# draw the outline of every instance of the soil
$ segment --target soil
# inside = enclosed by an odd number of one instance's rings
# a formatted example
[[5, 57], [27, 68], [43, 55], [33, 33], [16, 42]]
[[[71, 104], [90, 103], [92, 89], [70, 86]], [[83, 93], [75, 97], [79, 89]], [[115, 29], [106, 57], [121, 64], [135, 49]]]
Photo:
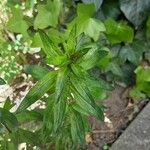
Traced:
[[109, 109], [105, 112], [105, 118], [104, 122], [100, 122], [96, 120], [97, 119], [91, 117], [90, 119], [90, 123], [92, 128], [92, 130], [91, 134], [87, 135], [88, 138], [86, 139], [88, 144], [86, 150], [107, 150], [112, 144], [126, 128], [129, 124], [135, 117], [146, 104], [147, 104], [148, 100], [144, 100], [138, 101], [131, 99], [128, 96], [128, 89], [123, 88], [119, 86], [115, 88], [116, 89], [109, 93], [108, 99], [107, 99], [103, 102], [106, 107], [107, 105]]

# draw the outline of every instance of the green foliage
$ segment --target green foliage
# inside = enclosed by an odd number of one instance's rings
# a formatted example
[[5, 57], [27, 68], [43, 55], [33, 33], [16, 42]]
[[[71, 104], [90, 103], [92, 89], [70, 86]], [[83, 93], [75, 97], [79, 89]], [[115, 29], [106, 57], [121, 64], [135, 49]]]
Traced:
[[102, 4], [103, 0], [82, 0], [85, 4], [94, 3], [96, 8], [96, 10], [98, 10]]
[[95, 40], [95, 41], [98, 40], [100, 33], [100, 32], [104, 32], [105, 31], [105, 27], [103, 23], [101, 21], [97, 19], [91, 18], [95, 11], [95, 8], [93, 4], [89, 4], [83, 5], [84, 4], [79, 4], [77, 8], [77, 17], [71, 22], [69, 26], [71, 26], [71, 28], [76, 25], [77, 31], [77, 35], [81, 35], [79, 34], [84, 33]]
[[49, 26], [56, 27], [56, 26], [58, 23], [58, 19], [60, 12], [61, 7], [61, 3], [60, 0], [51, 0], [47, 1], [47, 4], [38, 5], [37, 8], [38, 13], [35, 19], [34, 24], [34, 28], [37, 29], [37, 28], [41, 29], [45, 28]]
[[[92, 115], [101, 120], [103, 120], [103, 108], [97, 105], [94, 98], [96, 93], [91, 92], [87, 85], [92, 84], [97, 81], [95, 79], [87, 80], [89, 76], [87, 70], [91, 68], [83, 63], [90, 61], [90, 59], [95, 57], [98, 53], [102, 51], [100, 46], [96, 45], [96, 43], [88, 46], [85, 46], [80, 43], [82, 48], [77, 51], [76, 47], [78, 46], [75, 27], [71, 31], [68, 37], [68, 39], [64, 44], [64, 49], [62, 49], [52, 42], [48, 35], [42, 31], [39, 31], [40, 36], [44, 46], [43, 51], [46, 55], [48, 60], [50, 59], [51, 64], [58, 68], [48, 72], [48, 73], [37, 82], [24, 98], [16, 112], [18, 115], [22, 112], [26, 110], [29, 106], [38, 100], [46, 93], [52, 98], [48, 100], [51, 105], [48, 105], [44, 114], [46, 118], [43, 125], [42, 134], [43, 136], [48, 138], [48, 135], [50, 135], [58, 140], [59, 135], [61, 135], [67, 124], [71, 124], [65, 129], [69, 132], [71, 129], [71, 136], [69, 140], [73, 142], [73, 143], [77, 145], [82, 143], [82, 147], [84, 144], [85, 130], [80, 130], [84, 128], [83, 123], [79, 119], [88, 115]], [[105, 94], [104, 93], [105, 91], [102, 86], [99, 90], [101, 94], [97, 96], [103, 100]], [[66, 58], [65, 63], [59, 59], [63, 57]], [[36, 66], [30, 66], [34, 69], [42, 69]], [[27, 71], [35, 76], [34, 70], [33, 69], [32, 72]], [[100, 83], [93, 87], [100, 87]], [[59, 62], [55, 61], [58, 57]], [[67, 119], [66, 116], [71, 116]], [[93, 67], [96, 63], [92, 64]], [[83, 112], [80, 111], [82, 108]], [[47, 130], [50, 132], [45, 132]], [[83, 54], [80, 52], [83, 51]], [[63, 142], [67, 142], [66, 140]]]
[[[88, 123], [88, 117], [93, 116], [100, 120], [104, 120], [104, 107], [96, 102], [96, 100], [104, 100], [107, 96], [106, 91], [113, 89], [106, 81], [101, 79], [101, 75], [105, 79], [114, 84], [132, 85], [134, 82], [134, 70], [137, 68], [135, 72], [136, 76], [136, 83], [130, 93], [133, 97], [143, 97], [150, 96], [149, 70], [149, 66], [145, 67], [138, 67], [144, 59], [149, 63], [149, 43], [147, 39], [149, 38], [149, 30], [150, 24], [148, 19], [146, 25], [144, 25], [150, 5], [149, 0], [144, 1], [136, 0], [131, 1], [127, 0], [82, 0], [82, 2], [54, 0], [40, 1], [35, 2], [32, 0], [22, 2], [17, 0], [10, 1], [8, 0], [7, 5], [10, 9], [11, 13], [6, 28], [4, 25], [4, 32], [0, 33], [0, 63], [2, 64], [0, 67], [0, 84], [5, 84], [3, 79], [7, 81], [12, 79], [14, 75], [20, 72], [21, 68], [11, 76], [7, 74], [11, 70], [16, 71], [19, 64], [24, 64], [24, 72], [31, 75], [35, 79], [34, 81], [38, 80], [25, 96], [16, 112], [11, 114], [9, 110], [14, 106], [8, 97], [5, 103], [4, 107], [0, 109], [0, 119], [2, 126], [0, 133], [0, 142], [2, 149], [15, 150], [20, 143], [27, 142], [27, 150], [36, 145], [38, 149], [51, 149], [66, 150], [71, 149], [84, 148], [86, 143], [85, 140], [86, 132], [90, 131]], [[37, 64], [33, 64], [37, 62], [28, 62], [27, 58], [31, 48], [42, 50], [37, 52], [40, 57]], [[43, 109], [37, 107], [33, 110], [28, 110], [29, 106], [40, 100], [44, 105]], [[92, 73], [95, 68], [99, 70], [98, 76]], [[15, 33], [12, 38], [9, 32]], [[3, 37], [14, 41], [6, 41]], [[12, 142], [7, 142], [9, 138]], [[15, 60], [12, 56], [16, 56]], [[6, 32], [5, 36], [2, 35]]]
[[150, 94], [150, 68], [148, 67], [144, 67], [140, 66], [135, 70], [136, 76], [136, 84], [134, 88], [130, 91], [130, 95], [134, 97], [141, 98], [145, 97], [147, 95], [149, 98]]
[[132, 42], [134, 36], [134, 32], [132, 28], [127, 25], [126, 23], [122, 22], [118, 23], [115, 21], [111, 19], [107, 19], [109, 20], [105, 20], [104, 25], [105, 23], [107, 37], [109, 41], [113, 44], [123, 42]]
[[148, 38], [150, 38], [150, 16], [147, 21], [147, 25], [146, 23], [147, 27], [147, 29], [146, 33]]
[[144, 22], [146, 18], [148, 13], [149, 13], [150, 5], [150, 0], [140, 1], [142, 0], [132, 0], [134, 1], [126, 0], [120, 0], [120, 7], [123, 12], [129, 21], [131, 21], [135, 26], [136, 27], [142, 24], [143, 22], [143, 20]]
[[7, 29], [12, 32], [16, 33], [20, 33], [24, 35], [26, 37], [28, 36], [27, 31], [27, 30], [29, 27], [25, 20], [24, 21], [22, 12], [19, 7], [15, 8], [12, 8], [12, 16], [9, 20], [7, 24]]

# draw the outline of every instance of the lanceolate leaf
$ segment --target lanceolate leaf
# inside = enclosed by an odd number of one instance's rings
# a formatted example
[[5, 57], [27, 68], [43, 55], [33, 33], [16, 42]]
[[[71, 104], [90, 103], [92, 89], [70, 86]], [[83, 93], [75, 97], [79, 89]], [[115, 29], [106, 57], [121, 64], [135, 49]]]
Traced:
[[85, 141], [85, 133], [84, 124], [82, 118], [82, 116], [77, 111], [73, 110], [72, 109], [71, 120], [71, 134], [73, 142], [78, 144], [78, 143], [82, 146], [84, 145]]
[[61, 68], [58, 72], [57, 78], [56, 81], [55, 98], [55, 99], [56, 104], [59, 100], [59, 99], [64, 91], [65, 85], [66, 87], [67, 77], [67, 73], [66, 75], [67, 70], [65, 69], [61, 70]]
[[[103, 113], [101, 109], [99, 107], [95, 102], [87, 87], [81, 83], [83, 82], [79, 80], [78, 78], [78, 80], [74, 78], [74, 79], [71, 80], [73, 87], [74, 87], [73, 92], [75, 99], [78, 105], [87, 112], [92, 115], [96, 117], [97, 118], [102, 120], [103, 118]], [[80, 83], [78, 82], [80, 81]]]
[[18, 114], [16, 114], [16, 116], [19, 122], [24, 122], [35, 121], [33, 120], [38, 121], [42, 121], [43, 117], [43, 111], [38, 110], [34, 110], [30, 111], [26, 110], [27, 111], [24, 111]]
[[59, 102], [54, 105], [54, 111], [53, 109], [54, 113], [54, 126], [53, 124], [54, 133], [58, 132], [56, 131], [59, 130], [60, 127], [61, 129], [61, 126], [63, 123], [64, 118], [66, 109], [66, 101], [67, 97], [63, 97], [62, 95], [62, 97], [59, 101]]
[[13, 130], [18, 128], [18, 122], [15, 116], [13, 116], [15, 115], [11, 113], [7, 110], [3, 108], [0, 108], [0, 123], [2, 123], [8, 130], [10, 132]]
[[146, 24], [147, 25], [147, 29], [146, 33], [148, 38], [150, 38], [150, 15], [149, 17]]
[[32, 104], [38, 100], [51, 88], [52, 88], [52, 86], [54, 82], [54, 80], [56, 73], [55, 71], [52, 71], [50, 72], [43, 77], [40, 81], [36, 83], [36, 85], [31, 88], [31, 89], [27, 94], [21, 103], [18, 109], [17, 108], [17, 112], [20, 112], [24, 110], [30, 106]]
[[3, 107], [4, 109], [9, 110], [14, 106], [12, 105], [16, 105], [12, 103], [9, 97], [8, 97], [5, 102], [5, 103]]
[[61, 53], [60, 49], [58, 48], [48, 36], [46, 33], [40, 30], [39, 33], [41, 39], [44, 47], [43, 49], [46, 55], [48, 56], [55, 57], [59, 55], [59, 53]]
[[24, 71], [29, 74], [31, 74], [33, 78], [35, 78], [39, 80], [43, 78], [42, 77], [46, 75], [49, 71], [49, 70], [45, 68], [38, 65], [30, 65], [26, 64], [28, 65], [24, 65]]
[[67, 43], [64, 44], [65, 50], [67, 53], [71, 53], [75, 52], [76, 48], [76, 32], [77, 34], [76, 30], [76, 26], [75, 24], [70, 32], [67, 42]]

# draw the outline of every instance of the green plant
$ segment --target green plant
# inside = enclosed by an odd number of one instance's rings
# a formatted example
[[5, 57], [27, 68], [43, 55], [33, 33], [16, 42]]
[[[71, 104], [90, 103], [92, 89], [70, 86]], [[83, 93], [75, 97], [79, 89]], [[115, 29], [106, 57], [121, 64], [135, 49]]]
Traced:
[[[68, 147], [72, 145], [70, 144], [84, 146], [85, 142], [85, 133], [89, 131], [87, 123], [87, 115], [93, 115], [98, 119], [103, 120], [103, 107], [96, 105], [95, 98], [102, 98], [99, 93], [103, 92], [99, 90], [101, 85], [103, 89], [104, 88], [102, 85], [103, 81], [97, 80], [89, 75], [87, 71], [95, 65], [97, 60], [96, 57], [102, 54], [107, 56], [107, 52], [102, 46], [95, 43], [83, 43], [85, 38], [83, 34], [76, 37], [76, 26], [74, 26], [69, 35], [67, 41], [63, 44], [61, 48], [54, 44], [50, 39], [44, 32], [40, 31], [39, 32], [43, 45], [43, 49], [47, 57], [47, 63], [54, 65], [54, 69], [46, 74], [29, 92], [23, 100], [18, 109], [16, 113], [20, 113], [25, 110], [32, 104], [39, 99], [46, 93], [48, 93], [50, 99], [46, 101], [46, 109], [44, 113], [44, 117], [42, 130], [45, 137], [45, 141], [52, 139], [55, 139], [54, 142], [59, 147], [58, 143], [64, 143], [64, 146]], [[99, 89], [98, 97], [96, 91], [91, 91], [96, 88]], [[67, 140], [63, 141], [62, 138], [66, 136]]]
[[[134, 97], [138, 96], [142, 97], [149, 96], [149, 67], [138, 67], [144, 59], [149, 63], [150, 53], [148, 47], [149, 47], [150, 23], [148, 16], [150, 5], [150, 0], [142, 1], [138, 0], [134, 1], [122, 0], [80, 0], [76, 1], [64, 0], [51, 0], [43, 1], [37, 0], [36, 2], [32, 0], [19, 1], [15, 0], [7, 0], [7, 7], [9, 18], [6, 27], [4, 23], [2, 35], [7, 33], [6, 31], [14, 33], [15, 41], [13, 42], [8, 41], [8, 37], [6, 36], [7, 41], [0, 37], [1, 41], [1, 58], [0, 60], [3, 65], [0, 68], [5, 74], [11, 70], [16, 70], [16, 66], [23, 63], [14, 59], [5, 67], [5, 60], [6, 54], [10, 56], [7, 60], [11, 61], [10, 57], [18, 52], [25, 58], [31, 47], [41, 49], [38, 53], [40, 56], [40, 62], [37, 64], [28, 64], [29, 62], [25, 61], [24, 70], [27, 74], [31, 74], [34, 79], [38, 80], [25, 97], [15, 113], [9, 113], [13, 105], [8, 98], [3, 108], [0, 109], [1, 114], [0, 119], [2, 126], [0, 142], [3, 149], [17, 149], [18, 144], [25, 142], [27, 145], [27, 149], [31, 149], [35, 145], [40, 149], [74, 149], [85, 146], [85, 133], [90, 131], [87, 119], [90, 114], [98, 119], [103, 120], [103, 112], [105, 107], [97, 103], [96, 99], [106, 99], [106, 91], [111, 89], [110, 85], [100, 78], [96, 78], [92, 73], [94, 67], [98, 67], [101, 76], [108, 81], [114, 84], [119, 84], [125, 86], [133, 85], [134, 81], [134, 69], [136, 76], [136, 83], [130, 93]], [[44, 103], [44, 109], [36, 108], [29, 111], [30, 106], [39, 100]], [[0, 77], [0, 84], [6, 83]], [[10, 126], [7, 129], [7, 121]], [[3, 78], [8, 80], [8, 76]], [[3, 67], [10, 69], [7, 70]], [[22, 37], [20, 40], [20, 34]], [[7, 50], [14, 49], [11, 51]]]
[[140, 98], [145, 98], [147, 95], [149, 98], [150, 94], [150, 68], [147, 66], [143, 67], [145, 66], [138, 66], [135, 71], [136, 75], [136, 83], [133, 89], [130, 91], [130, 95], [133, 97]]

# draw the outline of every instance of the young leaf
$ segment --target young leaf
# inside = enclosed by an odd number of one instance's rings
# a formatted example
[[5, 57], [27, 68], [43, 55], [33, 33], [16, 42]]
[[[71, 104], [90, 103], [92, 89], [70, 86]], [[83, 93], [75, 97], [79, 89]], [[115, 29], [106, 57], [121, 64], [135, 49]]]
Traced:
[[56, 73], [55, 71], [52, 71], [50, 72], [43, 77], [40, 81], [36, 83], [36, 85], [31, 88], [31, 89], [27, 94], [21, 103], [17, 110], [18, 113], [24, 110], [30, 106], [32, 104], [42, 97], [51, 87], [52, 89], [52, 86], [54, 82], [54, 80]]
[[58, 56], [58, 51], [60, 53], [61, 52], [59, 48], [55, 45], [45, 32], [44, 33], [41, 29], [39, 32], [39, 34], [41, 39], [44, 47], [43, 49], [46, 55], [49, 56], [54, 57]]
[[29, 28], [28, 24], [24, 21], [26, 20], [23, 20], [23, 15], [21, 10], [19, 9], [21, 8], [13, 8], [12, 11], [13, 15], [12, 16], [9, 20], [7, 24], [7, 29], [12, 32], [16, 33], [20, 33], [24, 35], [26, 37], [28, 37], [27, 29]]
[[113, 44], [123, 42], [132, 42], [134, 36], [134, 32], [132, 28], [125, 23], [123, 22], [117, 23], [115, 20], [111, 19], [107, 19], [106, 21], [105, 19], [104, 25], [105, 23], [107, 37], [109, 41]]
[[64, 44], [65, 50], [67, 53], [71, 53], [75, 52], [76, 48], [76, 42], [77, 44], [76, 39], [76, 26], [77, 25], [73, 26], [72, 30], [71, 30], [68, 38], [67, 43]]
[[99, 20], [92, 18], [91, 17], [94, 13], [95, 9], [94, 4], [79, 4], [77, 7], [77, 14], [78, 14], [76, 18], [69, 24], [70, 29], [71, 28], [76, 25], [77, 29], [77, 35], [81, 35], [79, 34], [84, 33], [95, 40], [95, 41], [99, 38], [100, 32], [104, 32], [105, 31], [105, 27], [103, 23]]
[[56, 27], [56, 26], [58, 23], [58, 19], [61, 8], [61, 1], [59, 0], [51, 0], [47, 1], [47, 4], [43, 5], [39, 5], [37, 6], [38, 14], [35, 19], [34, 24], [35, 29], [43, 29], [49, 26], [51, 26]]

